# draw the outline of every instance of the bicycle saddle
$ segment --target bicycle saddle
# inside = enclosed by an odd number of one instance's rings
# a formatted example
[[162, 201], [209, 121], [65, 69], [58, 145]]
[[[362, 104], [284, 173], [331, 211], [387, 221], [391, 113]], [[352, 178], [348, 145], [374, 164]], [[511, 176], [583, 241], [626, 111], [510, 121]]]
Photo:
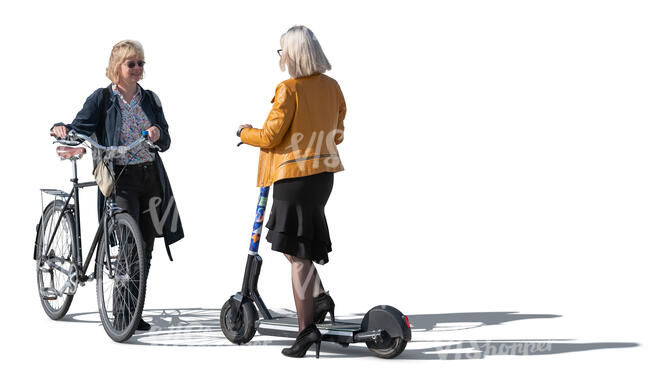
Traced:
[[65, 159], [70, 159], [74, 157], [74, 156], [78, 156], [80, 157], [84, 154], [86, 153], [86, 149], [83, 147], [58, 146], [56, 149], [57, 154], [61, 157]]

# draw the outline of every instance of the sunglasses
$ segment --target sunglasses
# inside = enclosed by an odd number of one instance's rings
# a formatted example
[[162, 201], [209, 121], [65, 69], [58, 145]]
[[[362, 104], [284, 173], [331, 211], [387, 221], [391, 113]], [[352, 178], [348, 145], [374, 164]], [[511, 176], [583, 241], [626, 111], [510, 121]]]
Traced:
[[135, 61], [129, 61], [125, 63], [127, 63], [127, 67], [131, 69], [135, 67], [136, 65], [136, 63], [139, 67], [143, 67], [145, 63], [143, 60], [138, 60], [137, 62]]

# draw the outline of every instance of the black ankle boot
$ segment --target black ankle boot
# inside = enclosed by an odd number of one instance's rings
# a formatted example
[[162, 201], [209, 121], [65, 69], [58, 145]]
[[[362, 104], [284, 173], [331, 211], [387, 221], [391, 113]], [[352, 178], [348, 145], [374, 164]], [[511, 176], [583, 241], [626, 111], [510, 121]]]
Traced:
[[140, 319], [138, 325], [136, 329], [140, 331], [147, 331], [151, 329], [151, 325], [143, 320], [144, 319]]
[[314, 318], [314, 322], [319, 324], [324, 322], [327, 313], [331, 314], [330, 315], [332, 325], [335, 323], [335, 319], [334, 312], [335, 304], [331, 297], [329, 296], [329, 292], [323, 292], [313, 299], [314, 311], [313, 310]]
[[297, 337], [295, 342], [290, 348], [286, 348], [282, 350], [282, 354], [286, 356], [299, 358], [304, 356], [309, 348], [313, 343], [316, 343], [316, 358], [319, 358], [321, 339], [321, 335], [318, 329], [315, 324], [311, 324], [301, 331]]

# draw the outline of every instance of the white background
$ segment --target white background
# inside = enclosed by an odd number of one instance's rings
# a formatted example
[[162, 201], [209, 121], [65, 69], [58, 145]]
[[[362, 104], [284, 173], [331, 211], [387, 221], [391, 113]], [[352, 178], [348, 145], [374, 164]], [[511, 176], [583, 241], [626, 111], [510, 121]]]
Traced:
[[[42, 372], [58, 377], [78, 363], [85, 375], [210, 375], [246, 373], [293, 377], [292, 366], [312, 376], [330, 376], [361, 369], [357, 375], [465, 375], [552, 377], [568, 372], [593, 376], [641, 376], [649, 340], [647, 293], [650, 215], [648, 161], [650, 84], [649, 7], [642, 1], [267, 2], [110, 2], [22, 1], [0, 5], [2, 152], [1, 234], [3, 241], [2, 309], [3, 371]], [[277, 83], [289, 77], [278, 69], [279, 36], [294, 24], [305, 24], [315, 32], [334, 69], [327, 74], [339, 81], [348, 105], [345, 141], [339, 148], [346, 171], [337, 174], [327, 213], [334, 250], [327, 265], [318, 269], [342, 316], [363, 313], [376, 304], [392, 304], [417, 321], [449, 313], [514, 312], [562, 317], [539, 317], [465, 330], [417, 332], [401, 360], [383, 361], [372, 357], [363, 347], [325, 350], [320, 360], [290, 361], [279, 353], [290, 341], [238, 347], [207, 338], [205, 347], [128, 345], [111, 343], [92, 313], [87, 323], [49, 321], [39, 305], [31, 253], [40, 206], [39, 188], [69, 188], [70, 163], [59, 161], [46, 131], [56, 121], [70, 122], [92, 90], [108, 85], [104, 72], [112, 44], [127, 37], [143, 43], [147, 62], [143, 85], [160, 96], [172, 135], [171, 149], [162, 155], [178, 202], [186, 238], [171, 247], [176, 261], [168, 262], [161, 239], [156, 246], [145, 307], [152, 316], [165, 310], [201, 308], [214, 316], [225, 300], [240, 287], [256, 199], [257, 150], [247, 146], [236, 148], [236, 125], [247, 122], [261, 128]], [[485, 355], [482, 359], [453, 360], [441, 358], [432, 347], [454, 340], [568, 340], [569, 348], [534, 356]], [[268, 306], [293, 310], [288, 262], [264, 243], [260, 250], [265, 262], [259, 286]], [[94, 188], [82, 192], [83, 237], [86, 250], [96, 225]], [[94, 283], [78, 291], [69, 314], [96, 312]], [[80, 177], [90, 181], [90, 158], [81, 161]], [[594, 348], [609, 343], [641, 346], [625, 348]]]

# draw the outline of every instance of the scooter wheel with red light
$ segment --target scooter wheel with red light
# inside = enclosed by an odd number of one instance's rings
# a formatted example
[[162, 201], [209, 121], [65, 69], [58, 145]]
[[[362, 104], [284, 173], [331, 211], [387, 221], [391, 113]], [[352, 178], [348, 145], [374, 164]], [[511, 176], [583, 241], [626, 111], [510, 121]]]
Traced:
[[411, 339], [411, 334], [410, 325], [407, 316], [403, 315], [398, 309], [388, 305], [379, 305], [367, 312], [362, 321], [360, 327], [361, 332], [366, 336], [370, 333], [374, 334], [373, 340], [366, 340], [366, 344], [372, 353], [381, 358], [389, 359], [400, 355], [404, 350], [407, 344]]

